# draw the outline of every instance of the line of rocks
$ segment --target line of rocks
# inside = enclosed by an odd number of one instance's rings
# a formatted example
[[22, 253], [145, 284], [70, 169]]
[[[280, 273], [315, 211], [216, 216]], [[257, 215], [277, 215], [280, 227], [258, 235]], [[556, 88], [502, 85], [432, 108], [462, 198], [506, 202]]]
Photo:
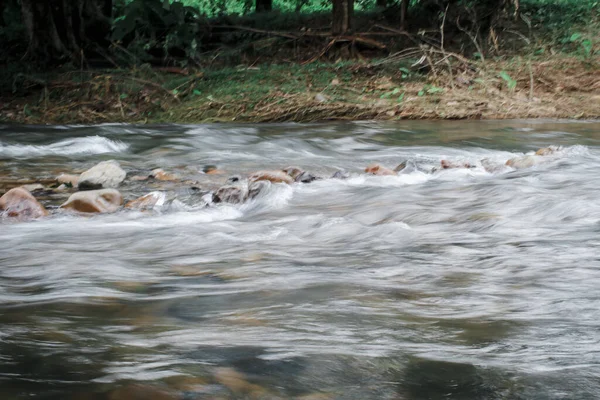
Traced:
[[[57, 191], [76, 187], [79, 191], [72, 194], [59, 208], [84, 213], [114, 213], [124, 205], [123, 195], [116, 189], [126, 180], [127, 174], [115, 160], [109, 160], [98, 164], [79, 175], [63, 174], [52, 181], [58, 185]], [[224, 185], [212, 191], [208, 191], [203, 197], [206, 205], [222, 203], [240, 204], [255, 198], [271, 184], [309, 183], [323, 178], [316, 176], [297, 167], [288, 167], [281, 170], [264, 170], [253, 173], [247, 177], [231, 176]], [[34, 219], [48, 216], [49, 212], [31, 193], [46, 189], [42, 184], [29, 183], [11, 189], [0, 198], [0, 216], [23, 220]], [[510, 159], [503, 165], [495, 164], [483, 159], [482, 166], [491, 173], [506, 166], [516, 169], [528, 168], [542, 163], [545, 157], [556, 153], [561, 148], [552, 146], [538, 150], [534, 155], [527, 155]], [[124, 204], [125, 208], [143, 211], [163, 207], [167, 198], [165, 191], [154, 191]], [[412, 171], [406, 161], [392, 169], [376, 164], [370, 165], [363, 171], [368, 174], [379, 176], [391, 176]], [[129, 177], [132, 182], [152, 179], [158, 181], [181, 181], [178, 176], [156, 168], [149, 174]], [[474, 168], [473, 164], [441, 160], [439, 168], [434, 168], [433, 173], [439, 169]], [[338, 171], [330, 178], [335, 179], [345, 179], [349, 175], [343, 171]], [[202, 170], [206, 174], [221, 173], [213, 165]]]

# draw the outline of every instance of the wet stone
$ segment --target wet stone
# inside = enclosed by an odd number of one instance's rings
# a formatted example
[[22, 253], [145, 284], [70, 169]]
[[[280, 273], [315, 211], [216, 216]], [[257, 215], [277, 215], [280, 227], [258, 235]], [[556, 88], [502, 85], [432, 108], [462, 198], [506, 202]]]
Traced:
[[175, 181], [179, 179], [175, 174], [169, 173], [161, 169], [156, 169], [152, 171], [151, 176], [153, 178], [157, 180], [164, 181]]
[[48, 211], [40, 204], [30, 192], [23, 188], [15, 188], [10, 190], [1, 197], [0, 198], [0, 215], [13, 218], [26, 219], [33, 219], [42, 217], [48, 215]]
[[72, 194], [67, 201], [60, 207], [64, 209], [70, 209], [85, 213], [111, 213], [117, 211], [121, 205], [123, 201], [122, 195], [115, 189], [102, 189], [104, 190], [85, 191]]
[[379, 176], [389, 176], [398, 175], [395, 171], [377, 164], [373, 164], [373, 165], [368, 166], [365, 170], [366, 173]]
[[128, 208], [142, 210], [147, 210], [151, 209], [158, 208], [164, 205], [166, 198], [166, 193], [158, 191], [154, 191], [138, 198], [134, 200], [130, 201], [125, 204], [125, 208]]
[[279, 171], [275, 170], [276, 171], [258, 171], [250, 175], [249, 180], [251, 182], [264, 181], [268, 181], [272, 183], [283, 183], [290, 184], [294, 182], [293, 178], [283, 171]]
[[116, 188], [125, 180], [126, 172], [121, 168], [119, 163], [113, 160], [102, 162], [91, 168], [80, 175], [78, 182], [78, 187], [82, 190], [91, 190], [103, 188]]

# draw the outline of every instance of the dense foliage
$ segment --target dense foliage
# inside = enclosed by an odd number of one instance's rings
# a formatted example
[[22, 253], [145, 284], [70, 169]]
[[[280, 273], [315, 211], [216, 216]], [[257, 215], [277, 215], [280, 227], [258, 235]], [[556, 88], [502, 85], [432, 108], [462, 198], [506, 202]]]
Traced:
[[[482, 43], [499, 19], [511, 19], [522, 27], [542, 27], [559, 36], [554, 39], [566, 47], [587, 53], [593, 52], [597, 39], [585, 31], [572, 29], [574, 24], [582, 25], [600, 10], [598, 0], [133, 0], [74, 0], [70, 3], [59, 0], [0, 0], [0, 39], [4, 51], [0, 61], [28, 58], [41, 64], [69, 62], [78, 65], [87, 60], [102, 59], [114, 65], [147, 62], [170, 63], [205, 62], [203, 55], [216, 49], [223, 50], [264, 37], [267, 31], [307, 32], [317, 30], [322, 33], [339, 34], [359, 30], [353, 20], [361, 19], [360, 28], [370, 29], [365, 23], [377, 24], [382, 22], [396, 30], [407, 29], [416, 33], [438, 28], [443, 20], [449, 34], [462, 33], [467, 42]], [[399, 23], [406, 12], [401, 5], [408, 6], [407, 27]]]

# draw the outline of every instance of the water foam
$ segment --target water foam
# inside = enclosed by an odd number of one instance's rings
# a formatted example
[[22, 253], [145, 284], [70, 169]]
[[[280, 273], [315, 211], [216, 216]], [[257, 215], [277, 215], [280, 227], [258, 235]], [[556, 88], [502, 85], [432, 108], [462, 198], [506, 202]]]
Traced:
[[51, 155], [67, 156], [85, 154], [121, 153], [127, 150], [129, 146], [121, 141], [111, 140], [107, 138], [99, 136], [87, 136], [87, 137], [67, 139], [54, 143], [46, 145], [20, 145], [22, 144], [7, 145], [0, 142], [0, 156], [19, 158], [24, 158]]

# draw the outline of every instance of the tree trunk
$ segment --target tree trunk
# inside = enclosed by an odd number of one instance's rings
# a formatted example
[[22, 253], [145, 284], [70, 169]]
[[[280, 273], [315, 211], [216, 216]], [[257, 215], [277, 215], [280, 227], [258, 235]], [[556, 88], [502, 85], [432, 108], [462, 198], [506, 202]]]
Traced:
[[110, 10], [112, 14], [112, 0], [21, 0], [21, 10], [23, 22], [26, 28], [29, 40], [27, 55], [30, 59], [48, 63], [70, 59], [76, 61], [80, 59], [80, 50], [86, 45], [92, 43], [98, 43], [105, 39], [110, 31], [110, 21], [105, 12]]
[[333, 7], [332, 14], [333, 12], [332, 31], [332, 35], [342, 35], [348, 32], [351, 28], [351, 23], [353, 11], [354, 0], [333, 0]]
[[257, 13], [262, 12], [267, 12], [272, 10], [272, 0], [256, 0], [256, 11]]
[[409, 0], [401, 0], [401, 16], [400, 25], [402, 30], [406, 29], [406, 22], [408, 11]]

